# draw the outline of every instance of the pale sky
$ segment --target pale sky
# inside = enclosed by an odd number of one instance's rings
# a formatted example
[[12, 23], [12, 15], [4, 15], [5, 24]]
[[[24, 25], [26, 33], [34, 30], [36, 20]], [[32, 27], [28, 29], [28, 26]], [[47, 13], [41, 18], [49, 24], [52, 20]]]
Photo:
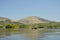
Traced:
[[36, 16], [46, 19], [54, 21], [60, 21], [60, 0], [0, 0], [0, 16], [2, 17], [6, 17], [11, 19], [14, 20], [22, 19], [29, 16]]

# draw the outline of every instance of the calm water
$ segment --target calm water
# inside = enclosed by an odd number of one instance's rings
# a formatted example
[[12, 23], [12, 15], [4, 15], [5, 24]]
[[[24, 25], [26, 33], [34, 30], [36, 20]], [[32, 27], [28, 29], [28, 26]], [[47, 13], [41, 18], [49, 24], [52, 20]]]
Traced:
[[60, 29], [53, 29], [51, 30], [0, 30], [0, 40], [60, 40]]

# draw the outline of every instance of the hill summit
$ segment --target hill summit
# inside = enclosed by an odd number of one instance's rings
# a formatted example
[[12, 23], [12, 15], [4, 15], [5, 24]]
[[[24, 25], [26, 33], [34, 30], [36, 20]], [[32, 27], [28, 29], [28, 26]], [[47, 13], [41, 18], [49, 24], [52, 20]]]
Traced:
[[29, 17], [19, 20], [18, 22], [25, 24], [35, 24], [42, 23], [46, 23], [53, 22], [48, 20], [35, 16], [29, 16]]

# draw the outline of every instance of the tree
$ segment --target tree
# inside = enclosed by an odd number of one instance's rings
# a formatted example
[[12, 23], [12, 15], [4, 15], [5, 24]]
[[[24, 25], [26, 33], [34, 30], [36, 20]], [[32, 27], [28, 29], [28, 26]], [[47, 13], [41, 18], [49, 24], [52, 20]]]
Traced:
[[20, 23], [19, 28], [24, 28], [26, 26], [21, 24]]
[[13, 28], [13, 26], [11, 25], [7, 25], [6, 28], [8, 29], [9, 28]]

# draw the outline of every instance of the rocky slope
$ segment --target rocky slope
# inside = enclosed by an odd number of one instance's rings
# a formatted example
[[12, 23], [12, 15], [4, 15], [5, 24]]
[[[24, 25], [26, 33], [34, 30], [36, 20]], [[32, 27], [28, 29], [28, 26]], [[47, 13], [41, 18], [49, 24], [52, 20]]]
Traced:
[[42, 23], [46, 23], [53, 22], [42, 18], [40, 18], [36, 16], [29, 16], [29, 17], [19, 20], [18, 22], [25, 24], [35, 24]]

